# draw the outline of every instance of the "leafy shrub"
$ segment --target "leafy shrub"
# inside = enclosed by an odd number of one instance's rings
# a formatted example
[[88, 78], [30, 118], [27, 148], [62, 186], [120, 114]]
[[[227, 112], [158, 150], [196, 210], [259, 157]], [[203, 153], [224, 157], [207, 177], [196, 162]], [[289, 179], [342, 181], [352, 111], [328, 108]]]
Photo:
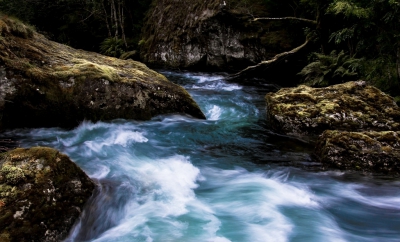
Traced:
[[364, 61], [363, 66], [363, 76], [370, 84], [375, 86], [380, 89], [392, 95], [400, 95], [400, 89], [398, 77], [397, 78], [396, 63], [392, 57], [383, 55], [378, 58]]
[[108, 38], [106, 38], [100, 45], [100, 51], [102, 54], [114, 57], [118, 57], [122, 55], [125, 51], [124, 50], [124, 44], [123, 40], [118, 38], [112, 37]]
[[303, 68], [299, 74], [305, 77], [304, 81], [306, 85], [318, 87], [326, 86], [340, 83], [353, 80], [357, 80], [359, 77], [359, 73], [362, 68], [363, 59], [359, 59], [353, 58], [346, 54], [342, 51], [338, 54], [333, 50], [329, 55], [325, 55], [320, 53], [312, 53], [310, 58], [312, 62]]

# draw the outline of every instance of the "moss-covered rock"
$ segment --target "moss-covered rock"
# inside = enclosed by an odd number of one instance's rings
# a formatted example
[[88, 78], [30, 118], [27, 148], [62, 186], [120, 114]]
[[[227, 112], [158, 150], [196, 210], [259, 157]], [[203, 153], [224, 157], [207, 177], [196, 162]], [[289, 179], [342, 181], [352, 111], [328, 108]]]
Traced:
[[184, 2], [167, 0], [154, 0], [145, 20], [140, 43], [140, 56], [145, 63], [167, 67], [188, 68], [199, 70], [208, 70], [236, 71], [270, 58], [283, 51], [292, 49], [298, 39], [289, 37], [287, 28], [282, 28], [283, 21], [273, 21], [264, 23], [252, 21], [254, 15], [266, 16], [268, 13], [261, 1], [256, 0], [252, 1], [225, 1], [226, 5], [222, 1], [208, 0], [201, 1], [193, 0], [188, 0]]
[[163, 75], [151, 70], [141, 63], [131, 60], [122, 60], [101, 55], [96, 53], [73, 49], [67, 46], [49, 40], [17, 20], [0, 15], [0, 128], [51, 126], [71, 127], [76, 125], [84, 119], [95, 121], [119, 118], [147, 120], [156, 115], [171, 113], [185, 113], [197, 118], [204, 118], [204, 115], [191, 97], [183, 88], [168, 81]]
[[95, 185], [82, 170], [65, 155], [51, 148], [35, 147], [34, 148], [26, 149], [19, 148], [0, 154], [0, 241], [59, 241], [65, 238], [75, 221], [79, 216], [84, 204], [91, 195]]
[[366, 132], [356, 132], [338, 131], [326, 130], [319, 138], [314, 152], [317, 159], [328, 166], [345, 170], [354, 170], [372, 172], [376, 172], [396, 174], [400, 174], [400, 132], [388, 131], [374, 132], [376, 131]]
[[372, 86], [367, 85], [362, 81], [340, 84], [324, 88], [313, 88], [303, 85], [292, 88], [283, 88], [275, 93], [266, 94], [267, 110], [268, 117], [272, 127], [279, 132], [298, 136], [311, 135], [319, 135], [325, 130], [362, 131], [396, 131], [400, 130], [400, 109], [391, 97]]

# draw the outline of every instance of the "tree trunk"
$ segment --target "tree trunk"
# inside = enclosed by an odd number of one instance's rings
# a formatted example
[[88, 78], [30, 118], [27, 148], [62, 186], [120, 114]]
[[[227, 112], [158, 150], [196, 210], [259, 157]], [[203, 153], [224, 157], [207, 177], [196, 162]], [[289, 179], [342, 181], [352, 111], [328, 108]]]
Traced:
[[104, 3], [104, 1], [102, 1], [102, 5], [105, 17], [106, 26], [108, 31], [108, 37], [111, 37], [112, 35], [110, 26], [108, 20], [108, 16]]
[[114, 0], [111, 0], [111, 9], [112, 17], [111, 15], [113, 22], [113, 26], [115, 29], [115, 34], [114, 34], [116, 42], [118, 39], [118, 35], [119, 35], [118, 31], [119, 25], [118, 27], [118, 22], [116, 9], [115, 2]]
[[400, 40], [397, 45], [397, 57], [396, 61], [397, 71], [398, 80], [400, 83]]
[[124, 14], [123, 7], [121, 1], [122, 0], [118, 0], [118, 2], [119, 22], [121, 29], [122, 40], [124, 41], [124, 44], [127, 49], [128, 46], [126, 40], [126, 38], [124, 28]]
[[320, 39], [321, 51], [324, 54], [328, 54], [328, 49], [326, 46], [329, 41], [329, 35], [330, 35], [324, 27], [324, 20], [326, 11], [329, 5], [329, 4], [326, 3], [326, 0], [318, 0], [316, 4], [316, 23], [317, 21], [316, 27], [316, 31]]

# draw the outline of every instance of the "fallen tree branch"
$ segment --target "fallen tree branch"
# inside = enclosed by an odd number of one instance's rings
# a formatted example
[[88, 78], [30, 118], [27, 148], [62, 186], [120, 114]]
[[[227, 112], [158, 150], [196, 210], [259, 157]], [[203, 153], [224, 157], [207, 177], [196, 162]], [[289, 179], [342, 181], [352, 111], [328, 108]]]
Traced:
[[268, 20], [295, 20], [304, 22], [309, 23], [315, 25], [317, 25], [317, 21], [315, 20], [306, 19], [302, 18], [292, 17], [286, 17], [274, 18], [265, 17], [261, 18], [255, 18], [251, 21]]
[[273, 64], [284, 60], [288, 57], [296, 53], [303, 48], [312, 40], [307, 38], [305, 42], [301, 45], [289, 51], [277, 54], [272, 59], [258, 63], [257, 65], [247, 67], [241, 71], [234, 74], [228, 77], [229, 80], [231, 80], [239, 78], [246, 75], [248, 73], [259, 68], [265, 68]]

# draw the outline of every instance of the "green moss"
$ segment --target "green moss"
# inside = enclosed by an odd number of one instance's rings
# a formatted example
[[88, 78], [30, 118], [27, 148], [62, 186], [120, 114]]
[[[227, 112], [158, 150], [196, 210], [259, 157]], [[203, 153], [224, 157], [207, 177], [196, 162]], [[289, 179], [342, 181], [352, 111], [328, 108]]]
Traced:
[[317, 103], [316, 106], [316, 108], [320, 109], [320, 112], [323, 114], [328, 113], [332, 113], [332, 112], [340, 107], [340, 105], [336, 103], [331, 101], [332, 100], [322, 100], [322, 101]]
[[[4, 44], [0, 46], [0, 62], [4, 63], [12, 78], [18, 80], [18, 85], [15, 92], [10, 96], [10, 100], [4, 110], [5, 115], [0, 124], [4, 128], [50, 126], [65, 127], [69, 128], [75, 126], [83, 119], [95, 121], [122, 118], [145, 120], [160, 114], [173, 113], [186, 113], [199, 118], [205, 118], [198, 106], [183, 88], [170, 82], [162, 75], [150, 69], [144, 64], [131, 60], [123, 60], [81, 50], [77, 50], [61, 44], [47, 40], [44, 36], [34, 33], [33, 39], [24, 39], [12, 33], [8, 24], [0, 18], [1, 35], [4, 40]], [[152, 94], [159, 89], [165, 90], [167, 95]], [[168, 95], [173, 95], [178, 98], [170, 99]]]
[[[277, 127], [285, 127], [285, 132], [292, 132], [289, 127], [293, 126], [295, 130], [302, 132], [302, 134], [320, 134], [326, 129], [335, 129], [352, 131], [361, 129], [378, 131], [387, 130], [397, 130], [399, 126], [400, 110], [398, 106], [394, 104], [393, 99], [375, 88], [367, 86], [363, 81], [339, 84], [325, 88], [312, 88], [302, 85], [295, 88], [284, 88], [273, 94], [267, 94], [266, 99], [268, 107], [268, 114], [272, 122], [285, 122], [285, 125], [273, 124]], [[275, 119], [274, 115], [278, 115], [283, 118], [279, 120]], [[316, 126], [315, 124], [322, 124]]]
[[[3, 180], [0, 183], [0, 241], [6, 241], [7, 237], [12, 241], [48, 241], [46, 230], [53, 230], [57, 236], [57, 240], [62, 240], [80, 213], [74, 208], [82, 209], [83, 205], [92, 192], [94, 185], [76, 164], [69, 160], [67, 156], [60, 153], [56, 150], [50, 148], [40, 147], [36, 147], [29, 149], [24, 149], [20, 148], [9, 151], [0, 156], [0, 174]], [[36, 180], [34, 176], [26, 176], [26, 183], [15, 186], [5, 183], [4, 181], [8, 175], [18, 173], [17, 176], [21, 171], [36, 174], [41, 174], [43, 179]], [[75, 181], [80, 181], [79, 191], [72, 186]]]
[[16, 199], [19, 193], [19, 192], [16, 188], [16, 187], [5, 184], [0, 184], [0, 197], [2, 201], [6, 204], [7, 204]]
[[110, 81], [116, 81], [121, 80], [115, 68], [105, 65], [98, 64], [82, 59], [74, 59], [72, 61], [73, 65], [71, 66], [66, 65], [62, 66], [56, 68], [52, 75], [57, 78], [66, 79], [72, 77], [78, 79], [95, 79], [102, 78], [106, 79]]
[[4, 35], [11, 34], [24, 38], [29, 38], [33, 37], [35, 31], [33, 27], [25, 24], [23, 23], [19, 20], [18, 19], [7, 16], [0, 13], [0, 35]]
[[21, 168], [8, 165], [3, 165], [0, 171], [1, 174], [5, 179], [6, 184], [15, 185], [19, 183], [25, 179], [25, 176], [23, 171]]

